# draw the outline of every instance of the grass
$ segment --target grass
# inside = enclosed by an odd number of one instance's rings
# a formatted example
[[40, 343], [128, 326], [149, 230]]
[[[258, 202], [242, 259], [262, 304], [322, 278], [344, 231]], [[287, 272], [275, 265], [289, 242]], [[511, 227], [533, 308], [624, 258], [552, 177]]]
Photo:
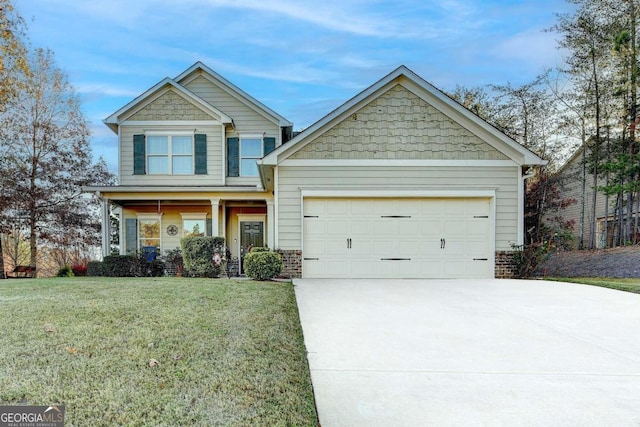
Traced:
[[318, 425], [305, 350], [292, 285], [288, 283], [172, 278], [60, 278], [48, 279], [0, 280], [0, 331], [0, 405], [65, 405], [66, 426], [139, 426]]
[[601, 278], [579, 277], [574, 277], [570, 278], [544, 278], [550, 280], [590, 285], [603, 287], [640, 294], [640, 279], [636, 278]]

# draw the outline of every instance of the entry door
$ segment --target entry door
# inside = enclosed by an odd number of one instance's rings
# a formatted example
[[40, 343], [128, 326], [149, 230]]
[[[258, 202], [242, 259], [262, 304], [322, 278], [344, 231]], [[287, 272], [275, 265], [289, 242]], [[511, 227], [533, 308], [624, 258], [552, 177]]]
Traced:
[[[260, 221], [240, 221], [240, 233], [241, 269], [243, 263], [244, 255], [249, 252], [252, 247], [260, 247], [264, 246], [264, 222]], [[243, 272], [242, 268], [241, 272]]]

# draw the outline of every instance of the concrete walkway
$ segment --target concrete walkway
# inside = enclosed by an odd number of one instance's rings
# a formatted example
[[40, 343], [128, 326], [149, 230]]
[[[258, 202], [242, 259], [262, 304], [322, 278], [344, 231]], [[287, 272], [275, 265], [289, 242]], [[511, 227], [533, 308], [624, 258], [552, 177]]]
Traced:
[[294, 282], [321, 425], [327, 426], [640, 426], [640, 295], [589, 286], [539, 281], [478, 280], [321, 280], [299, 279]]

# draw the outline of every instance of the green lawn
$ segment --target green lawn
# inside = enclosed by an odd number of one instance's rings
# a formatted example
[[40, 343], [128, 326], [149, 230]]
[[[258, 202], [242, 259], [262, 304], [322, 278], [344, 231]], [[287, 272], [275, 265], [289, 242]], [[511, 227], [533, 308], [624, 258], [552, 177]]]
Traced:
[[575, 277], [571, 278], [544, 278], [550, 280], [591, 285], [609, 288], [624, 291], [636, 293], [640, 293], [640, 279], [636, 278], [601, 278], [579, 277]]
[[293, 289], [290, 283], [174, 278], [61, 278], [48, 279], [0, 280], [0, 404], [66, 405], [66, 426], [139, 426], [318, 425], [307, 362]]

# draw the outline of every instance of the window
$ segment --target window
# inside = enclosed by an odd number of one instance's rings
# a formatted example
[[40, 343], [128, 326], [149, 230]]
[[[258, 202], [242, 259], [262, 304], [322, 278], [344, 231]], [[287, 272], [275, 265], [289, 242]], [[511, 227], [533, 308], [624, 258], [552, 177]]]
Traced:
[[145, 248], [160, 248], [160, 218], [138, 218], [139, 234], [139, 246], [144, 252]]
[[205, 236], [211, 233], [207, 228], [207, 213], [181, 213], [183, 225], [183, 237], [200, 236]]
[[149, 174], [194, 174], [193, 135], [148, 135], [146, 139], [147, 143], [146, 151], [147, 155], [147, 170]]
[[240, 176], [249, 177], [258, 177], [258, 170], [256, 161], [261, 158], [263, 153], [262, 140], [261, 138], [242, 138], [240, 141]]
[[205, 236], [206, 228], [206, 221], [203, 219], [183, 219], [183, 237], [200, 236]]

